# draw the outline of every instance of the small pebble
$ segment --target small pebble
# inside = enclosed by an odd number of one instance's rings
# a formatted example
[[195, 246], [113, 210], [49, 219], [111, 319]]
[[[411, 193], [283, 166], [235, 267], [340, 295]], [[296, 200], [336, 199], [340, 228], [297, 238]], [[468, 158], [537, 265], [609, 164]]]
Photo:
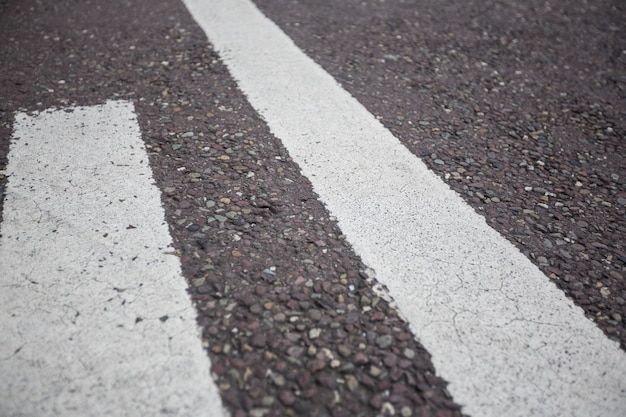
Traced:
[[400, 413], [402, 417], [411, 417], [413, 413], [410, 407], [408, 406], [403, 406], [401, 409]]
[[414, 359], [415, 355], [415, 351], [409, 348], [405, 348], [403, 352], [404, 357], [408, 359]]
[[308, 335], [310, 339], [315, 339], [319, 337], [322, 331], [322, 330], [318, 328], [314, 328], [309, 330]]
[[393, 337], [390, 335], [385, 335], [377, 337], [375, 342], [378, 347], [382, 349], [386, 349], [386, 348], [390, 347], [393, 342]]
[[353, 391], [357, 389], [359, 385], [357, 378], [353, 375], [349, 374], [344, 377], [347, 386], [350, 391]]

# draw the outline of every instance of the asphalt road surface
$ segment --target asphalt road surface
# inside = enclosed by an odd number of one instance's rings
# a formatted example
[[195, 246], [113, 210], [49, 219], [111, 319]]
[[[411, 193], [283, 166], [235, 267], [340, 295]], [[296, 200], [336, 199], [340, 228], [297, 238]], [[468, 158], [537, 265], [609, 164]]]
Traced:
[[626, 162], [626, 9], [618, 0], [517, 2], [355, 1], [330, 2], [189, 0], [54, 2], [0, 0], [0, 190], [6, 196], [0, 206], [0, 416], [91, 415], [356, 416], [622, 416], [626, 411]]

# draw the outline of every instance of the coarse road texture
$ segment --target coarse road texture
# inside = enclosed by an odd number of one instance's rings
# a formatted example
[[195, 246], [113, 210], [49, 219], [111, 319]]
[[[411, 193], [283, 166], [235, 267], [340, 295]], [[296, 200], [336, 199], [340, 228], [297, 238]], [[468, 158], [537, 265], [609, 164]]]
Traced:
[[626, 161], [626, 23], [626, 5], [621, 0], [597, 0], [574, 3], [562, 0], [440, 2], [436, 0], [312, 2], [260, 0], [255, 3], [293, 39], [297, 45], [318, 62], [407, 146], [487, 219], [488, 223], [511, 241], [536, 264], [610, 336], [626, 348], [626, 294], [624, 269], [626, 261]]
[[[100, 104], [112, 99], [132, 100], [178, 254], [194, 300], [223, 401], [234, 415], [461, 415], [424, 350], [394, 306], [386, 301], [330, 215], [320, 203], [292, 157], [247, 102], [203, 34], [178, 1], [129, 1], [112, 5], [97, 1], [76, 5], [66, 1], [47, 6], [34, 1], [0, 1], [0, 169], [4, 169], [16, 111], [44, 110], [51, 107]], [[500, 232], [516, 244], [611, 336], [624, 343], [624, 93], [624, 12], [619, 3], [598, 1], [572, 6], [560, 1], [488, 4], [470, 1], [444, 7], [437, 2], [263, 2], [256, 4], [392, 131], [403, 144], [433, 168]], [[375, 201], [384, 210], [400, 205], [400, 201]], [[600, 396], [619, 390], [623, 379], [608, 386]], [[599, 405], [590, 415], [611, 415]], [[486, 403], [491, 398], [479, 398], [468, 407]], [[498, 326], [496, 314], [486, 325]], [[563, 351], [576, 351], [573, 341]], [[593, 363], [583, 359], [580, 370]]]
[[[335, 81], [296, 48], [290, 40], [250, 2], [242, 1], [235, 5], [225, 0], [184, 0], [217, 49], [248, 98], [265, 119], [273, 133], [281, 139], [347, 237], [365, 263], [376, 271], [377, 278], [387, 286], [413, 329], [432, 354], [435, 367], [450, 383], [449, 390], [472, 415], [587, 415], [605, 407], [604, 413], [621, 413], [624, 393], [625, 355], [596, 328], [538, 269], [492, 229], [393, 137], [381, 124], [338, 86]], [[610, 387], [616, 387], [615, 393], [606, 395]]]

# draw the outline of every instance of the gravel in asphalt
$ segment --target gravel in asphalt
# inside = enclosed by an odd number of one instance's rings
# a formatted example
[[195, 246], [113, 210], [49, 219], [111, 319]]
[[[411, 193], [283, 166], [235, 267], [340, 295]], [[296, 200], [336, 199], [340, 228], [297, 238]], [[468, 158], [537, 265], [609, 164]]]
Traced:
[[593, 319], [610, 338], [620, 341], [622, 348], [626, 347], [626, 167], [626, 25], [626, 9], [622, 1], [598, 0], [575, 4], [562, 0], [514, 2], [472, 1], [445, 3], [436, 0], [309, 2], [255, 0], [256, 4], [304, 50], [330, 73], [416, 155], [420, 157], [488, 221], [491, 226], [509, 239]]

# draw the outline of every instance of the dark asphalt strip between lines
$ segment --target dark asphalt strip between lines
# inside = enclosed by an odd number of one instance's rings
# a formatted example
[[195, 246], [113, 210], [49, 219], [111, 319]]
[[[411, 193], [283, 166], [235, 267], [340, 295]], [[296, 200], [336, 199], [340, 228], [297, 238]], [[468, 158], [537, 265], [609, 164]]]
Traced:
[[389, 288], [414, 331], [431, 352], [435, 366], [450, 383], [449, 389], [471, 415], [577, 415], [621, 413], [624, 372], [612, 368], [623, 362], [623, 352], [605, 338], [542, 273], [492, 229], [412, 155], [357, 102], [249, 2], [238, 2], [185, 0], [189, 8], [216, 47], [243, 91], [287, 148], [331, 213], [337, 216], [339, 225], [365, 263], [376, 270], [376, 276]]

